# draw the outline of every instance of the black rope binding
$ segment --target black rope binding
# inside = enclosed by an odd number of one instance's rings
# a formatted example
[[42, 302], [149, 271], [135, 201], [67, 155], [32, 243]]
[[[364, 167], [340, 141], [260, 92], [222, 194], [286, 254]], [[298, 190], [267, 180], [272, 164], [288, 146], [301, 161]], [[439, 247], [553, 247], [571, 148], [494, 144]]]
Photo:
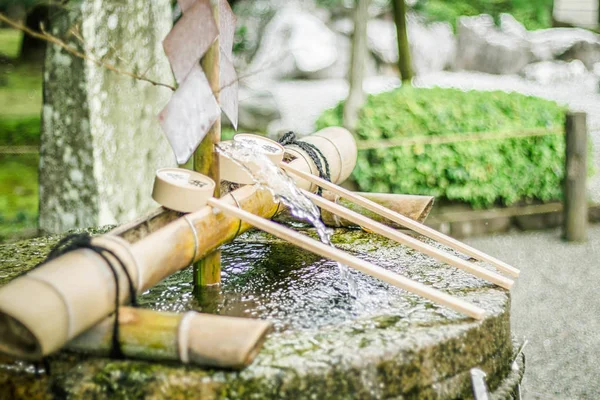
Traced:
[[121, 359], [125, 358], [120, 345], [119, 336], [119, 276], [115, 266], [111, 263], [106, 254], [108, 254], [116, 259], [120, 267], [124, 272], [128, 282], [131, 304], [137, 307], [137, 302], [136, 291], [129, 273], [123, 261], [111, 250], [101, 246], [92, 244], [92, 237], [86, 233], [81, 234], [71, 234], [60, 240], [48, 255], [45, 260], [35, 266], [36, 268], [70, 251], [84, 248], [92, 250], [102, 258], [111, 270], [115, 283], [115, 318], [113, 326], [112, 344], [110, 356], [114, 358]]
[[[282, 146], [291, 145], [297, 146], [307, 153], [316, 166], [321, 178], [331, 182], [329, 163], [321, 151], [315, 146], [309, 143], [296, 140], [296, 136], [293, 131], [289, 131], [282, 136], [278, 141]], [[318, 187], [317, 192], [318, 196], [322, 194], [322, 188]]]

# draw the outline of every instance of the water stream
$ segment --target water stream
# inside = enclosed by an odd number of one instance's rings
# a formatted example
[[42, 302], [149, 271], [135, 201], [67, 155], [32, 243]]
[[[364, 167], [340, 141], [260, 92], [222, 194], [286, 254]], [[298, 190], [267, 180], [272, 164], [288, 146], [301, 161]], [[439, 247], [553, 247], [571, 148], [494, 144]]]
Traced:
[[[315, 228], [322, 243], [335, 247], [331, 241], [332, 230], [326, 227], [320, 216], [320, 210], [296, 185], [292, 179], [269, 159], [262, 148], [262, 144], [248, 140], [234, 140], [217, 145], [218, 152], [232, 160], [251, 175], [254, 181], [262, 188], [269, 190], [276, 202], [280, 202], [286, 206], [295, 217], [308, 222]], [[346, 282], [350, 293], [354, 297], [358, 297], [358, 291], [356, 283], [345, 265], [337, 263], [341, 280]]]

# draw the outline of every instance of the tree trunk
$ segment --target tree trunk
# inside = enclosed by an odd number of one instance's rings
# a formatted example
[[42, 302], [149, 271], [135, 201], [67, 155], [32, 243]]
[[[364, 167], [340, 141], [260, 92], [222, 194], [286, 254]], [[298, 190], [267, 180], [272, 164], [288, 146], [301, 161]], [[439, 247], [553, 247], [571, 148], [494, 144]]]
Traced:
[[[25, 21], [25, 25], [29, 28], [35, 31], [40, 31], [42, 25], [48, 32], [50, 29], [51, 16], [58, 12], [59, 7], [45, 4], [39, 4], [32, 8], [27, 14]], [[46, 46], [46, 42], [28, 35], [23, 35], [19, 58], [26, 62], [42, 62], [44, 58]]]
[[410, 50], [407, 36], [406, 15], [406, 6], [404, 0], [393, 0], [394, 17], [397, 31], [398, 51], [399, 58], [398, 59], [398, 65], [401, 77], [404, 84], [408, 83], [409, 85], [413, 75], [411, 64]]
[[368, 9], [370, 0], [356, 0], [355, 4], [356, 6], [354, 16], [354, 32], [353, 36], [351, 62], [349, 80], [349, 94], [344, 107], [343, 123], [346, 128], [352, 131], [355, 130], [358, 122], [359, 112], [364, 102], [363, 81], [365, 72], [366, 58], [368, 57], [367, 38]]

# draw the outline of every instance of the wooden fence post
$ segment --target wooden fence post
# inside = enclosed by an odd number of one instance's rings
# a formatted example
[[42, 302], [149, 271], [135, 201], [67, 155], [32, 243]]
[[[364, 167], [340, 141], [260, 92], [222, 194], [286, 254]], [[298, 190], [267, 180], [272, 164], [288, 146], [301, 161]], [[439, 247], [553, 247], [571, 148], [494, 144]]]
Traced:
[[587, 130], [586, 113], [582, 112], [569, 112], [566, 116], [565, 130], [566, 150], [566, 159], [564, 183], [564, 213], [563, 238], [567, 241], [582, 242], [587, 240], [588, 211], [586, 181], [587, 175]]

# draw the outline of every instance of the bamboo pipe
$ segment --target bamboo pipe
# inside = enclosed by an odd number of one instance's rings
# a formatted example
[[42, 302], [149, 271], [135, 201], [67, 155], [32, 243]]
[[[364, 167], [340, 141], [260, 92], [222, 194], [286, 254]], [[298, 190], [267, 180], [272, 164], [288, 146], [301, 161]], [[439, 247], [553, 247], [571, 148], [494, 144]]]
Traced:
[[475, 319], [482, 319], [485, 314], [484, 310], [467, 302], [387, 270], [308, 237], [270, 221], [228, 204], [214, 198], [207, 199], [207, 204], [225, 213], [240, 219], [260, 229], [309, 251], [319, 255], [336, 261], [395, 286], [428, 299], [434, 302], [469, 316]]
[[[59, 349], [70, 340], [101, 321], [115, 311], [115, 286], [112, 274], [102, 258], [90, 250], [82, 249], [67, 253], [14, 280], [0, 288], [0, 352], [22, 359], [37, 360]], [[232, 240], [252, 226], [233, 217], [213, 212], [211, 207], [203, 207], [197, 211], [175, 220], [132, 244], [115, 235], [105, 235], [94, 239], [111, 248], [124, 260], [138, 294], [143, 292], [171, 274], [189, 266], [191, 262], [201, 259], [223, 244]], [[343, 128], [327, 128], [317, 133], [327, 145], [320, 149], [329, 161], [339, 182], [346, 180], [356, 161], [356, 150], [351, 134]], [[277, 213], [278, 207], [269, 192], [252, 186], [244, 186], [221, 199], [226, 203], [270, 219]], [[118, 267], [116, 271], [119, 278], [119, 304], [129, 302], [128, 282], [123, 271]], [[303, 158], [297, 158], [291, 164], [311, 171], [310, 167]], [[147, 228], [152, 229], [163, 220], [160, 215], [155, 216], [156, 223]]]
[[437, 249], [414, 238], [392, 229], [384, 225], [364, 216], [307, 191], [302, 192], [320, 207], [347, 219], [376, 233], [386, 237], [399, 243], [410, 247], [443, 262], [463, 270], [485, 280], [500, 286], [506, 289], [510, 289], [515, 282], [503, 276], [487, 270], [472, 263], [467, 262], [457, 257]]
[[280, 167], [286, 171], [299, 177], [306, 181], [313, 183], [323, 188], [339, 195], [357, 204], [381, 215], [416, 232], [428, 237], [479, 260], [487, 262], [493, 265], [501, 271], [506, 273], [514, 277], [518, 277], [520, 273], [519, 270], [497, 259], [471, 247], [463, 243], [391, 210], [341, 187], [316, 176], [295, 168], [289, 164], [281, 163]]
[[[192, 311], [185, 313], [170, 313], [130, 307], [119, 307], [119, 339], [124, 356], [131, 358], [158, 361], [174, 361], [206, 367], [241, 369], [251, 364], [265, 340], [272, 324], [268, 321], [203, 314]], [[69, 342], [66, 346], [68, 350], [100, 356], [109, 356], [112, 349], [113, 326], [115, 315], [109, 317]]]

